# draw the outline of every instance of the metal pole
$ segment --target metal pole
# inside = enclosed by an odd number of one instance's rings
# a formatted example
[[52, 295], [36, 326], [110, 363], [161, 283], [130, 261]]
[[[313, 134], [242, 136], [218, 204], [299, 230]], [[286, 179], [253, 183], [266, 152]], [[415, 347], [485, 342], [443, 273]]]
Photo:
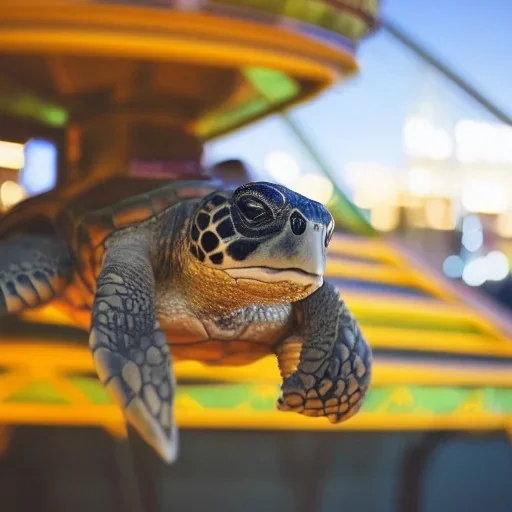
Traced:
[[401, 29], [388, 20], [382, 19], [379, 22], [380, 29], [388, 33], [406, 47], [439, 72], [462, 90], [476, 102], [500, 121], [508, 125], [512, 126], [512, 118], [468, 82], [455, 72], [446, 64], [434, 56]]
[[299, 125], [297, 121], [293, 120], [288, 113], [282, 111], [278, 113], [294, 135], [318, 166], [323, 173], [332, 183], [335, 191], [332, 204], [328, 204], [331, 212], [344, 227], [356, 233], [368, 236], [376, 234], [376, 230], [372, 227], [359, 208], [352, 203], [340, 188], [336, 181], [336, 174], [321, 156]]

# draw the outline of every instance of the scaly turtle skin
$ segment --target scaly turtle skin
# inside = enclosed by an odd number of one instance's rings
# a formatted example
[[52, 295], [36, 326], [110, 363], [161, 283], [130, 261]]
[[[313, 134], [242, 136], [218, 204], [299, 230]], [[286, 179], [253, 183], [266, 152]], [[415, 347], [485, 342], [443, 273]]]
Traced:
[[178, 182], [84, 215], [72, 207], [54, 208], [42, 233], [41, 220], [26, 223], [11, 218], [34, 217], [33, 209], [23, 217], [23, 204], [0, 222], [0, 296], [0, 313], [13, 313], [51, 301], [72, 316], [80, 326], [90, 330], [90, 346], [99, 378], [122, 408], [129, 424], [168, 462], [176, 459], [178, 443], [173, 416], [174, 379], [171, 359], [190, 359], [213, 365], [243, 365], [275, 352], [283, 378], [282, 395], [276, 404], [280, 410], [297, 412], [309, 416], [326, 416], [334, 423], [346, 420], [359, 410], [369, 385], [371, 369], [371, 352], [357, 324], [334, 287], [323, 280], [327, 247], [334, 228], [333, 218], [324, 206], [278, 185], [261, 182], [244, 185], [233, 191], [211, 189], [203, 182]]

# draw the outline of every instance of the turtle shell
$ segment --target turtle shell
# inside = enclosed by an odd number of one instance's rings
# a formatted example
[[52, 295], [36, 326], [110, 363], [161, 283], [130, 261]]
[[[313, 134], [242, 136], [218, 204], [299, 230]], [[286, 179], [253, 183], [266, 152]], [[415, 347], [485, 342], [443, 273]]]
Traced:
[[58, 219], [58, 223], [71, 222], [71, 230], [82, 242], [86, 239], [94, 247], [98, 247], [114, 232], [149, 219], [159, 214], [168, 208], [184, 200], [199, 199], [221, 187], [221, 183], [214, 181], [177, 181], [168, 183], [164, 186], [131, 196], [98, 209], [91, 211], [82, 212], [83, 206], [78, 209], [74, 206], [63, 210]]
[[115, 179], [99, 184], [84, 192], [76, 194], [68, 194], [66, 190], [58, 189], [27, 199], [19, 203], [0, 218], [0, 240], [18, 233], [35, 233], [60, 232], [69, 243], [79, 224], [87, 225], [96, 232], [101, 232], [100, 240], [116, 230], [147, 219], [182, 200], [202, 197], [214, 190], [222, 187], [222, 183], [216, 180], [165, 181], [133, 179]]
[[85, 193], [68, 198], [57, 190], [21, 202], [0, 220], [0, 239], [19, 233], [58, 233], [66, 240], [75, 258], [77, 269], [85, 281], [91, 281], [97, 272], [103, 256], [103, 243], [113, 232], [141, 222], [155, 216], [183, 200], [198, 199], [222, 187], [222, 182], [210, 180], [178, 181], [169, 182], [155, 189], [155, 180], [144, 181], [131, 179], [114, 184], [110, 182], [100, 184]]

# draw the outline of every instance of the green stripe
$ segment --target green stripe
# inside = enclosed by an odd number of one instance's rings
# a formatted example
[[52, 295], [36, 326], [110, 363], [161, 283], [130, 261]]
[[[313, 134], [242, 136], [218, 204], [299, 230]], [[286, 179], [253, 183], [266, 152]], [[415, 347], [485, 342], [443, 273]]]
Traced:
[[442, 332], [470, 334], [487, 334], [476, 326], [466, 323], [451, 321], [448, 323], [439, 324], [435, 318], [423, 321], [411, 319], [404, 315], [398, 315], [394, 317], [388, 314], [384, 317], [374, 313], [357, 312], [356, 316], [359, 322], [362, 326], [383, 327], [390, 327], [402, 330], [407, 330], [411, 329], [434, 332]]
[[41, 381], [32, 382], [30, 386], [10, 396], [8, 400], [5, 401], [8, 403], [18, 403], [49, 404], [69, 404], [55, 389], [50, 383], [41, 380]]
[[110, 397], [102, 384], [95, 377], [72, 377], [68, 380], [86, 396], [87, 396], [92, 403], [96, 405], [103, 405], [111, 403]]
[[0, 112], [10, 115], [22, 117], [44, 123], [46, 125], [57, 128], [62, 127], [67, 123], [69, 116], [67, 111], [59, 105], [38, 96], [28, 89], [18, 85], [9, 83], [4, 77], [0, 76]]
[[[339, 34], [356, 42], [368, 32], [368, 25], [356, 15], [346, 10], [334, 8], [324, 1], [320, 0], [214, 0], [211, 4], [229, 5], [256, 10], [272, 15], [276, 15], [310, 24]], [[347, 0], [347, 4], [363, 10], [369, 15], [376, 16], [380, 3], [376, 0]]]
[[[512, 389], [491, 387], [473, 387], [406, 385], [402, 386], [372, 386], [362, 410], [370, 413], [397, 414], [415, 414], [428, 413], [444, 415], [460, 412], [467, 406], [476, 413], [507, 414], [512, 413]], [[176, 400], [185, 399], [195, 402], [204, 409], [223, 410], [232, 410], [238, 407], [242, 407], [255, 411], [273, 411], [280, 391], [280, 385], [236, 384], [215, 384], [209, 383], [205, 385], [181, 386], [177, 389]], [[67, 404], [47, 382], [40, 381], [10, 398], [7, 403], [22, 402], [26, 404]], [[97, 379], [84, 377], [73, 377], [68, 379], [95, 404], [102, 405], [110, 403], [110, 399]]]

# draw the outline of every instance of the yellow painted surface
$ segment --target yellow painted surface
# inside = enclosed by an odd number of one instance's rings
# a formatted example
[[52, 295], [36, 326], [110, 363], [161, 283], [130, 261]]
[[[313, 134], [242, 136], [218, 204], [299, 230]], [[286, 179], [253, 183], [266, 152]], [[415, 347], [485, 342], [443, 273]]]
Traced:
[[[391, 325], [363, 325], [363, 331], [374, 349], [400, 349], [411, 355], [419, 351], [506, 357], [512, 357], [512, 343], [508, 336], [484, 315], [453, 295], [444, 281], [407, 265], [398, 252], [380, 241], [359, 240], [336, 235], [331, 252], [347, 256], [373, 258], [376, 263], [330, 261], [327, 275], [420, 288], [427, 281], [434, 293], [432, 298], [411, 298], [398, 296], [391, 293], [341, 292], [356, 317], [392, 319]], [[0, 424], [97, 425], [117, 436], [125, 434], [121, 413], [114, 405], [94, 405], [66, 379], [66, 375], [83, 372], [94, 373], [92, 359], [87, 346], [44, 343], [39, 340], [3, 340], [0, 352], [0, 365], [8, 370], [0, 379], [0, 401], [20, 390], [30, 382], [42, 380], [51, 384], [69, 404], [28, 404], [4, 402], [0, 408]], [[267, 410], [254, 410], [246, 404], [228, 409], [203, 408], [188, 396], [180, 396], [176, 403], [176, 415], [180, 428], [233, 428], [298, 429], [328, 431], [348, 430], [503, 429], [512, 424], [511, 416], [496, 410], [491, 414], [478, 403], [478, 393], [473, 393], [470, 402], [448, 415], [419, 410], [405, 414], [381, 411], [361, 412], [348, 422], [333, 426], [326, 420]], [[394, 405], [407, 403], [408, 386], [447, 387], [466, 386], [482, 390], [487, 388], [512, 389], [512, 372], [509, 365], [497, 365], [491, 361], [476, 363], [468, 361], [447, 362], [423, 359], [401, 359], [388, 352], [387, 356], [376, 354], [371, 387], [397, 386], [391, 398]], [[236, 367], [215, 367], [193, 362], [176, 362], [177, 379], [209, 379], [234, 383], [258, 383], [259, 396], [270, 398], [281, 381], [275, 357], [270, 356], [248, 366]], [[24, 315], [27, 320], [72, 325], [61, 313], [51, 307]], [[402, 318], [435, 325], [435, 330], [408, 327], [400, 322]], [[475, 331], [466, 333], [454, 330], [453, 325], [471, 325]]]
[[[472, 411], [458, 413], [450, 415], [420, 414], [391, 415], [378, 413], [360, 413], [346, 422], [334, 426], [325, 418], [309, 418], [295, 413], [271, 412], [238, 411], [234, 414], [227, 411], [221, 413], [211, 410], [178, 408], [175, 417], [180, 428], [218, 428], [290, 430], [320, 431], [333, 433], [341, 431], [445, 430], [505, 430], [510, 424], [512, 419], [509, 415], [483, 414], [476, 414]], [[46, 405], [33, 404], [29, 407], [17, 404], [5, 404], [0, 409], [0, 423], [10, 425], [39, 424], [37, 425], [94, 426], [104, 428], [122, 437], [125, 433], [125, 428], [120, 410], [114, 406], [101, 406], [101, 415], [98, 414], [98, 407]]]
[[[72, 346], [48, 344], [27, 340], [2, 341], [0, 353], [0, 366], [9, 371], [0, 376], [0, 400], [32, 381], [40, 379], [48, 380], [53, 383], [75, 402], [77, 401], [65, 386], [64, 376], [83, 373], [95, 373], [91, 354], [87, 346]], [[372, 381], [372, 385], [379, 386], [402, 384], [410, 384], [462, 386], [485, 386], [512, 387], [512, 372], [509, 367], [497, 368], [490, 363], [487, 365], [436, 363], [420, 360], [404, 364], [401, 360], [376, 355]], [[192, 361], [177, 361], [175, 365], [178, 378], [207, 379], [232, 382], [250, 382], [279, 384], [281, 381], [275, 356], [269, 356], [247, 366], [226, 367], [222, 366], [208, 366]]]
[[0, 44], [13, 52], [39, 52], [83, 55], [126, 56], [132, 58], [169, 59], [191, 63], [200, 63], [216, 66], [260, 66], [279, 69], [303, 76], [322, 79], [327, 86], [340, 73], [352, 73], [357, 67], [354, 57], [342, 49], [304, 36], [291, 30], [212, 15], [139, 7], [113, 6], [85, 3], [20, 1], [0, 4], [0, 20], [4, 23], [0, 35]]

